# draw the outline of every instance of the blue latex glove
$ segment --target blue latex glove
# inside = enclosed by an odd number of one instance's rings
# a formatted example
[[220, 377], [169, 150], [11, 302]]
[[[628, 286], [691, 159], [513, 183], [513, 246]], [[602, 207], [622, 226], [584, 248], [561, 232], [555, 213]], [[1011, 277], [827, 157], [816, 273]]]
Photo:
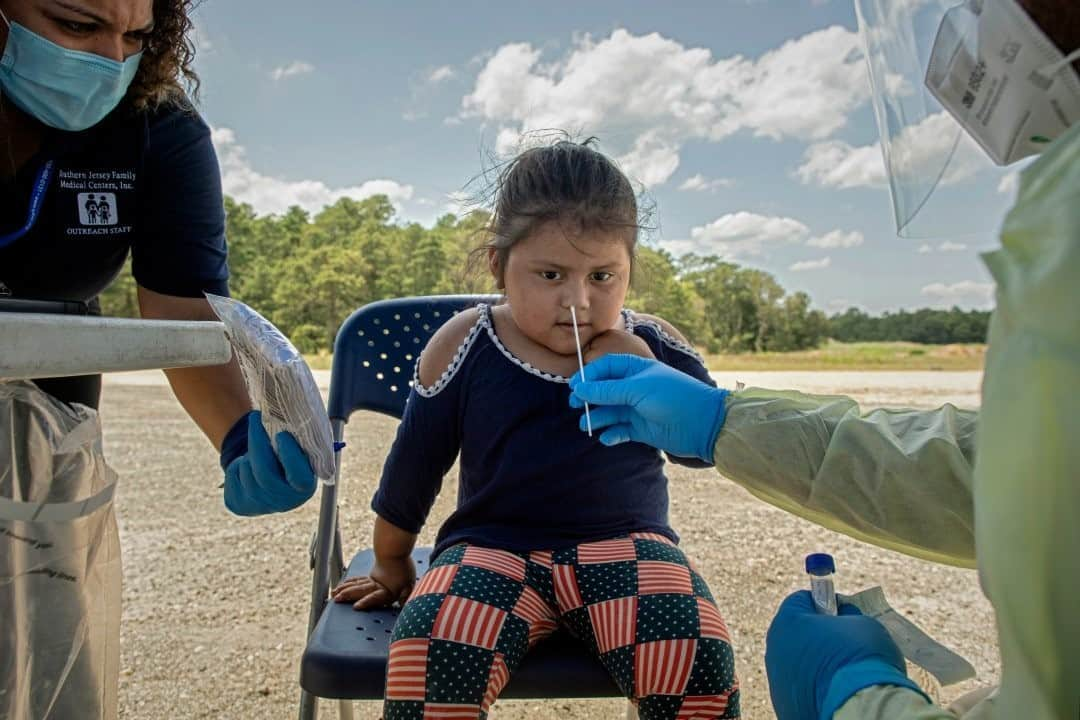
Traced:
[[278, 455], [274, 450], [262, 423], [260, 411], [251, 411], [237, 421], [227, 434], [222, 446], [221, 464], [225, 472], [224, 497], [226, 508], [238, 515], [253, 516], [289, 510], [299, 506], [312, 496], [317, 484], [314, 473], [304, 452], [290, 432], [282, 432], [277, 435]]
[[778, 720], [831, 720], [835, 712], [857, 691], [875, 685], [890, 685], [907, 687], [925, 695], [921, 689], [906, 676], [904, 659], [894, 640], [877, 620], [864, 616], [851, 604], [840, 604], [837, 617], [817, 613], [810, 591], [799, 591], [786, 598], [781, 605], [768, 631], [765, 659], [771, 698]]
[[[608, 446], [629, 441], [641, 442], [680, 457], [695, 457], [712, 464], [715, 441], [725, 419], [727, 391], [712, 387], [659, 361], [631, 355], [608, 354], [586, 365], [584, 369], [585, 381], [577, 373], [571, 380], [570, 406], [581, 409], [588, 401], [593, 431], [603, 429], [598, 438]], [[587, 426], [584, 414], [579, 424], [583, 431]]]

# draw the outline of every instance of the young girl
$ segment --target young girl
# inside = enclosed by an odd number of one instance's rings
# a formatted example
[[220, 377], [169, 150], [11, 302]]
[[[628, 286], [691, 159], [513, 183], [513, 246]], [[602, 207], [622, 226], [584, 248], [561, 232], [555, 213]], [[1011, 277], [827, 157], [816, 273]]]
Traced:
[[[700, 358], [668, 322], [623, 310], [638, 230], [636, 198], [629, 182], [607, 158], [586, 145], [564, 141], [521, 153], [501, 174], [487, 248], [489, 267], [507, 302], [459, 313], [435, 333], [418, 361], [414, 385], [373, 502], [375, 564], [369, 577], [348, 579], [334, 590], [334, 600], [365, 608], [407, 599], [392, 634], [384, 715], [387, 720], [434, 718], [482, 718], [528, 650], [562, 624], [596, 654], [644, 720], [738, 718], [739, 697], [729, 633], [707, 586], [676, 545], [678, 537], [668, 524], [667, 482], [658, 450], [632, 442], [608, 448], [579, 430], [580, 411], [568, 406], [568, 378], [578, 371], [573, 314], [587, 358], [617, 351], [654, 357], [701, 380], [712, 382]], [[444, 477], [460, 452], [458, 507], [439, 531], [430, 570], [416, 586], [410, 554]], [[700, 461], [672, 457], [674, 462], [701, 467]]]

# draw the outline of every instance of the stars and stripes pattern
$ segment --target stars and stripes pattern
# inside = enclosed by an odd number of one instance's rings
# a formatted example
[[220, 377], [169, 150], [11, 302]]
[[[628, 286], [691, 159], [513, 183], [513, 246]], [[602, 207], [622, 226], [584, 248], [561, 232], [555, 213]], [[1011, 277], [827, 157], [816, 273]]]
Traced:
[[440, 703], [424, 703], [422, 720], [475, 720], [480, 717], [481, 709], [479, 705]]
[[728, 709], [730, 696], [738, 689], [737, 684], [730, 691], [717, 695], [695, 696], [686, 696], [682, 702], [676, 720], [709, 720], [724, 717]]
[[533, 551], [529, 553], [529, 561], [536, 563], [550, 570], [552, 568], [553, 560], [553, 553], [550, 551]]
[[459, 565], [442, 565], [431, 569], [421, 577], [412, 593], [413, 598], [428, 594], [443, 594], [448, 592], [458, 569]]
[[565, 612], [581, 607], [584, 603], [582, 599], [575, 572], [572, 565], [559, 564], [553, 567], [554, 587], [559, 610]]
[[461, 565], [485, 568], [520, 582], [525, 580], [525, 560], [521, 556], [511, 553], [494, 549], [469, 546], [465, 551], [461, 561]]
[[427, 638], [398, 640], [390, 645], [385, 695], [387, 700], [425, 701], [427, 660], [430, 642]]
[[693, 589], [691, 581], [690, 570], [687, 566], [673, 563], [657, 561], [638, 561], [637, 565], [638, 581], [638, 595], [669, 593], [688, 595], [693, 595]]
[[625, 537], [583, 544], [577, 547], [577, 555], [578, 563], [582, 565], [607, 563], [623, 561], [633, 561], [637, 559], [635, 547], [632, 539], [629, 536]]
[[698, 597], [697, 602], [701, 637], [719, 639], [731, 645], [730, 633], [719, 611], [708, 599]]
[[432, 638], [457, 642], [493, 650], [506, 616], [506, 612], [495, 607], [478, 601], [454, 596], [447, 596], [438, 612], [432, 632]]
[[[484, 719], [529, 648], [556, 630], [560, 622], [592, 648], [622, 690], [641, 708], [642, 716], [662, 720], [708, 720], [739, 717], [738, 685], [731, 662], [730, 633], [701, 578], [693, 575], [688, 561], [668, 537], [655, 533], [636, 533], [619, 538], [588, 543], [566, 550], [516, 553], [466, 545], [447, 551], [419, 582], [412, 596], [423, 600], [406, 603], [393, 634], [387, 676], [385, 716], [410, 720]], [[412, 637], [397, 637], [400, 627], [411, 628]], [[471, 570], [460, 572], [461, 567], [481, 568], [501, 576]]]
[[600, 653], [605, 653], [618, 648], [633, 644], [636, 632], [637, 597], [632, 596], [589, 605], [588, 610], [590, 620]]
[[535, 643], [551, 634], [557, 628], [557, 616], [555, 610], [532, 588], [525, 585], [512, 611], [512, 614], [526, 621], [529, 625], [528, 644], [531, 648]]
[[658, 641], [638, 644], [635, 648], [634, 664], [635, 668], [635, 693], [639, 698], [649, 695], [681, 695], [685, 693], [693, 665], [698, 641], [689, 639]]
[[640, 532], [636, 533], [632, 533], [628, 536], [633, 540], [649, 540], [662, 543], [670, 546], [674, 546], [674, 543], [668, 537], [658, 533], [644, 532]]
[[505, 686], [509, 680], [510, 674], [505, 661], [505, 656], [501, 653], [496, 653], [494, 657], [489, 675], [488, 683], [481, 706], [482, 709], [485, 713], [495, 701], [501, 691]]

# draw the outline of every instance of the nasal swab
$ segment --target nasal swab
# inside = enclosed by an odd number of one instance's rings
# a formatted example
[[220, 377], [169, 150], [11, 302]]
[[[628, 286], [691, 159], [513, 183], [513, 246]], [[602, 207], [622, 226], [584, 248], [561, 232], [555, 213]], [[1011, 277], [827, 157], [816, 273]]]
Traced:
[[[584, 378], [583, 360], [580, 339], [576, 317], [575, 306], [570, 306], [571, 313], [573, 324], [577, 354], [582, 381]], [[589, 436], [592, 436], [591, 420], [588, 403], [584, 402], [585, 414]]]

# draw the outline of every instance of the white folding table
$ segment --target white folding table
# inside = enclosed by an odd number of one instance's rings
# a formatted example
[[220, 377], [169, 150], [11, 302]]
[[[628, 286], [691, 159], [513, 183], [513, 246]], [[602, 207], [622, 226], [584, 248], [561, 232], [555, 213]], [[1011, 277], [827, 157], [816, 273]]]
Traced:
[[0, 380], [43, 378], [139, 370], [219, 365], [230, 361], [231, 351], [221, 322], [122, 319], [93, 316], [11, 312], [0, 312]]

